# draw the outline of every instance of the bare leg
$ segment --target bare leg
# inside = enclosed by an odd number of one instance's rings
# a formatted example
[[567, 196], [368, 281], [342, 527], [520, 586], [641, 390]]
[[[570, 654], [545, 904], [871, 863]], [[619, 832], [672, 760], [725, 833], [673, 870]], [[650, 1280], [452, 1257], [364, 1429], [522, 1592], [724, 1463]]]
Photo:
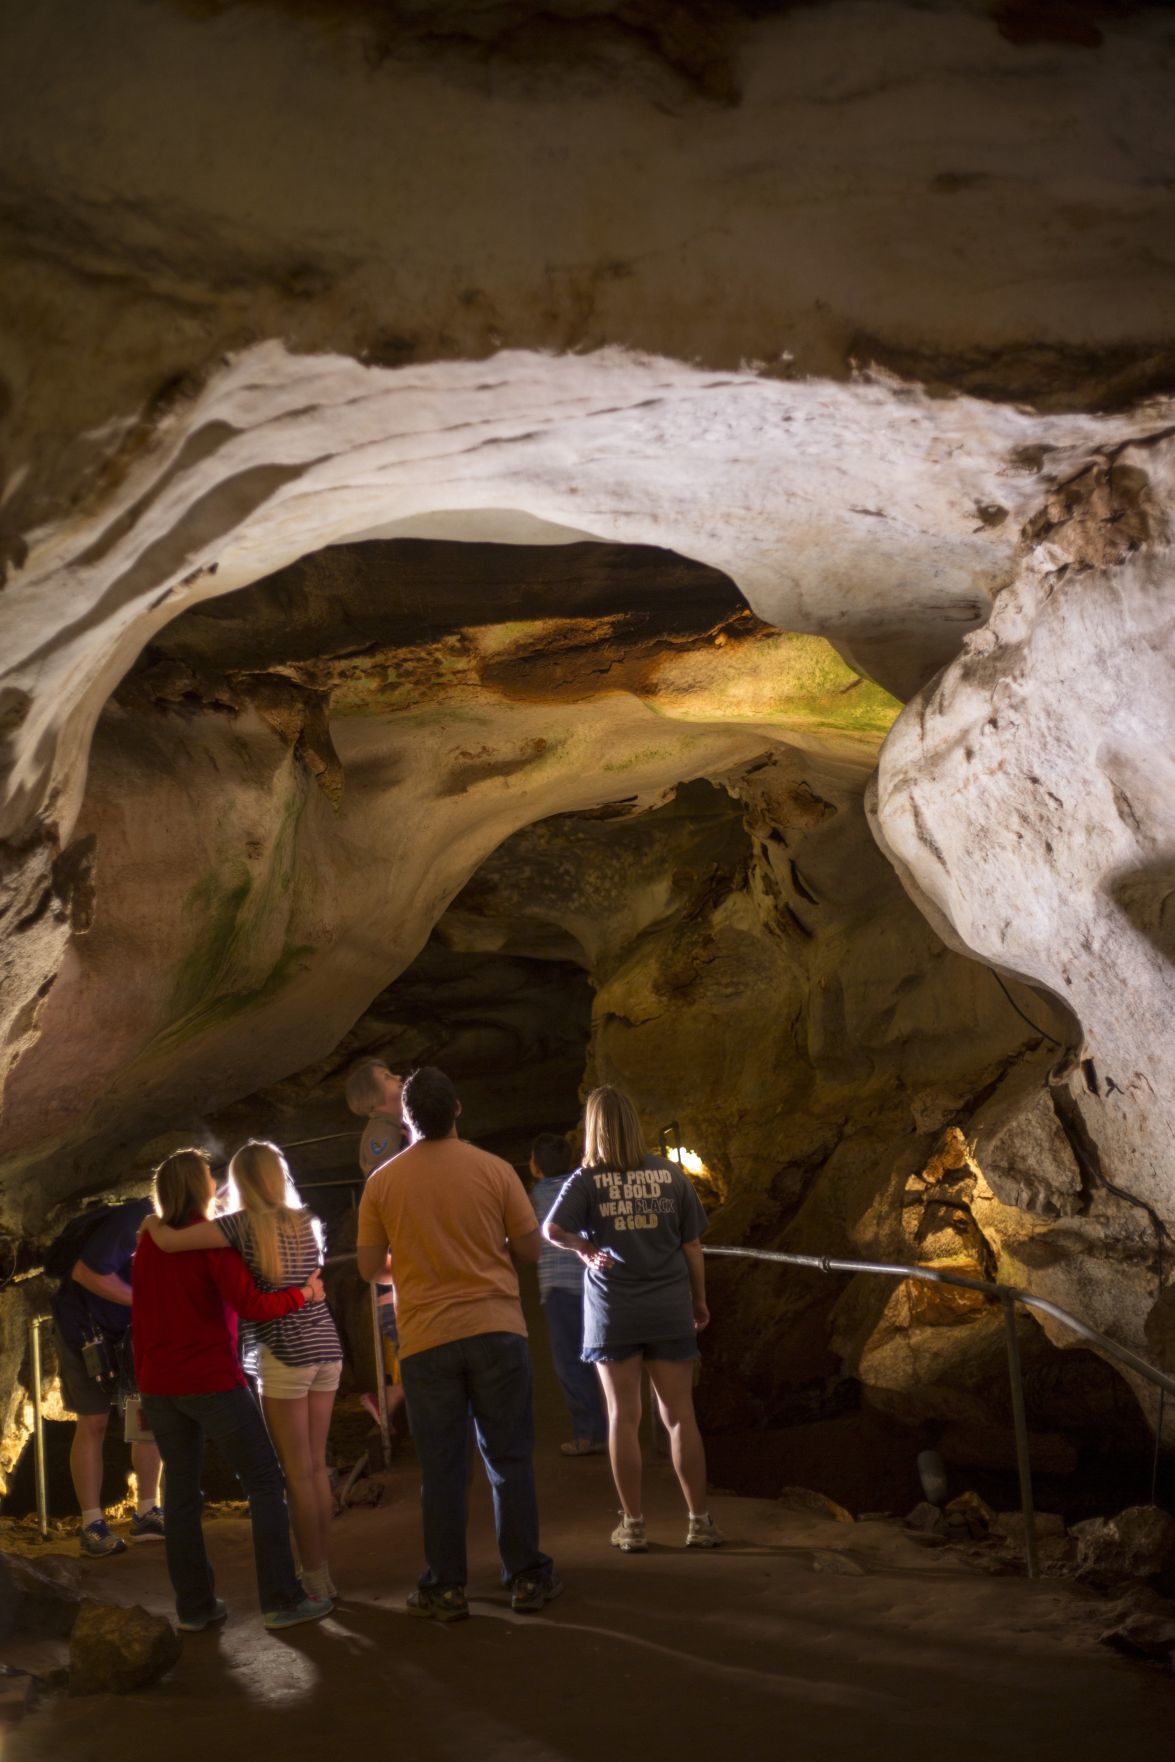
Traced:
[[309, 1437], [318, 1520], [322, 1563], [326, 1565], [329, 1551], [329, 1535], [334, 1506], [326, 1458], [326, 1447], [336, 1391], [311, 1391], [307, 1397]]
[[78, 1415], [70, 1451], [70, 1471], [80, 1511], [94, 1510], [101, 1507], [101, 1492], [103, 1473], [103, 1447], [109, 1416], [108, 1412], [99, 1415]]
[[321, 1533], [309, 1428], [309, 1399], [306, 1395], [288, 1400], [262, 1395], [262, 1405], [267, 1425], [283, 1470], [292, 1526], [299, 1553], [301, 1567], [308, 1571], [320, 1570], [325, 1564], [324, 1540]]
[[706, 1510], [706, 1469], [704, 1448], [694, 1411], [693, 1394], [693, 1376], [694, 1360], [683, 1362], [649, 1361], [648, 1369], [658, 1401], [662, 1421], [669, 1434], [672, 1463], [691, 1515], [703, 1515]]
[[596, 1367], [601, 1383], [608, 1415], [609, 1452], [614, 1481], [624, 1514], [631, 1518], [642, 1516], [642, 1469], [639, 1434], [642, 1406], [642, 1360], [638, 1355], [619, 1363], [598, 1363]]
[[134, 1444], [132, 1448], [132, 1460], [136, 1479], [138, 1499], [142, 1504], [148, 1502], [153, 1506], [158, 1505], [161, 1470], [161, 1457], [157, 1446], [153, 1444]]

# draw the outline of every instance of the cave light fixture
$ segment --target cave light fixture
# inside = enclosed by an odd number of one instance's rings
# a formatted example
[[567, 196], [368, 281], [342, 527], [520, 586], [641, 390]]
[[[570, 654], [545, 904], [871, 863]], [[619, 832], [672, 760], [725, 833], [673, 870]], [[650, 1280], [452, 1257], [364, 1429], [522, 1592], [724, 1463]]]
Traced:
[[695, 1151], [672, 1144], [667, 1151], [668, 1159], [679, 1164], [683, 1171], [695, 1177], [708, 1175], [708, 1171], [702, 1157]]

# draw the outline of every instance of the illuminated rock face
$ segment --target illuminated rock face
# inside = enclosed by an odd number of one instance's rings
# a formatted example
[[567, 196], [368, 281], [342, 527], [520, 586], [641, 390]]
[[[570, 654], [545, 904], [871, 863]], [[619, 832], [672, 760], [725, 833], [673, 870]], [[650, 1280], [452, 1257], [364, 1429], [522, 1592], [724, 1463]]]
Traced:
[[[0, 298], [0, 398], [7, 479], [0, 516], [0, 1074], [7, 1076], [0, 1218], [36, 1230], [55, 1201], [144, 1165], [146, 1147], [308, 1071], [331, 1081], [367, 1010], [441, 926], [451, 948], [574, 961], [595, 987], [585, 1078], [624, 1077], [708, 1159], [726, 1238], [945, 1257], [1032, 1282], [1138, 1343], [1151, 1300], [1150, 1223], [1101, 1185], [1105, 1176], [1172, 1216], [1171, 1054], [1170, 402], [1136, 403], [1173, 382], [1167, 271], [1153, 243], [1171, 230], [1165, 19], [1146, 8], [1071, 39], [1031, 7], [902, 7], [802, 6], [771, 16], [590, 4], [431, 9], [261, 5], [219, 9], [50, 0], [4, 19], [0, 237], [12, 266]], [[893, 1295], [727, 1280], [717, 1353], [744, 1408], [842, 1366], [898, 1410], [970, 1421], [987, 1401], [981, 1323]], [[721, 795], [688, 836], [676, 785], [700, 778]], [[974, 1139], [981, 1172], [942, 1164], [951, 1129]]]
[[[1173, 559], [1168, 518], [1175, 462], [1169, 439], [1150, 448], [1118, 450], [1109, 471], [1087, 473], [1027, 531], [1025, 563], [1015, 584], [999, 597], [987, 627], [966, 639], [960, 657], [902, 714], [882, 754], [875, 801], [879, 835], [921, 907], [949, 940], [1061, 997], [1078, 1018], [1083, 1032], [1058, 1069], [1055, 1102], [1081, 1154], [1081, 1169], [1070, 1168], [1062, 1211], [1083, 1213], [1036, 1234], [1024, 1267], [1036, 1269], [1032, 1283], [1108, 1331], [1141, 1339], [1142, 1319], [1156, 1297], [1153, 1279], [1143, 1275], [1132, 1295], [1104, 1263], [1113, 1241], [1146, 1245], [1154, 1239], [1145, 1213], [1114, 1202], [1104, 1185], [1112, 1181], [1170, 1223], [1173, 1211], [1175, 1051], [1170, 1030], [1175, 1014], [1175, 660], [1171, 644]], [[1047, 1190], [1052, 1159], [1040, 1142], [1032, 1148]]]

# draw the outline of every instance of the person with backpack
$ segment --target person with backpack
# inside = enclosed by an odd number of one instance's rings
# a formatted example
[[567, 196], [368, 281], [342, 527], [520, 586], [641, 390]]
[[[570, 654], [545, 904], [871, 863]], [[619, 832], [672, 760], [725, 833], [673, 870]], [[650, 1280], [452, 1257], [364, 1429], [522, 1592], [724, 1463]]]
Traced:
[[[45, 1271], [61, 1280], [51, 1302], [63, 1405], [77, 1416], [70, 1454], [70, 1473], [80, 1509], [80, 1552], [87, 1557], [104, 1557], [126, 1551], [126, 1542], [109, 1528], [102, 1503], [103, 1451], [110, 1413], [126, 1390], [131, 1317], [131, 1267], [141, 1223], [152, 1208], [150, 1199], [137, 1199], [118, 1204], [94, 1206], [73, 1219], [52, 1244], [45, 1257]], [[161, 1456], [154, 1443], [135, 1443], [130, 1447], [137, 1486], [137, 1508], [129, 1526], [132, 1541], [163, 1540], [165, 1522], [158, 1502]]]

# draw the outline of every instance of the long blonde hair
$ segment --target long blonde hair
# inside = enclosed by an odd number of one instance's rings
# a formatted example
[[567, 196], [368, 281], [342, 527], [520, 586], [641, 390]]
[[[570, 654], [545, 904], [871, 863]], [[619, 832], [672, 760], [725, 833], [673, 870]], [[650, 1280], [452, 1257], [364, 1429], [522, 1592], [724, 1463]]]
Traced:
[[248, 1216], [251, 1240], [257, 1263], [262, 1273], [271, 1283], [280, 1284], [286, 1276], [282, 1263], [280, 1238], [295, 1230], [305, 1211], [283, 1154], [277, 1146], [267, 1141], [250, 1140], [235, 1153], [228, 1166], [230, 1209], [243, 1209]]
[[210, 1179], [211, 1163], [207, 1153], [198, 1148], [183, 1148], [169, 1155], [154, 1169], [154, 1191], [155, 1209], [164, 1224], [178, 1229], [189, 1222], [193, 1211], [205, 1217], [213, 1191]]
[[625, 1091], [611, 1086], [603, 1086], [592, 1091], [587, 1098], [584, 1119], [584, 1166], [593, 1169], [627, 1172], [641, 1167], [647, 1159], [648, 1151], [635, 1105]]

